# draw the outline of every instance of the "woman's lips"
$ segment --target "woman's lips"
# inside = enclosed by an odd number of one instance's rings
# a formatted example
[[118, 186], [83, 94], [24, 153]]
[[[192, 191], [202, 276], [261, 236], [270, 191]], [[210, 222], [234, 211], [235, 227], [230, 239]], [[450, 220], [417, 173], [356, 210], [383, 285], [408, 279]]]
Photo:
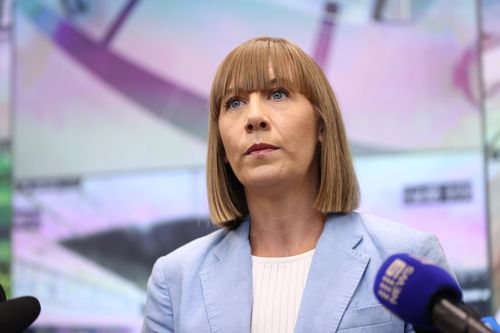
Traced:
[[260, 143], [258, 144], [254, 144], [248, 148], [245, 154], [246, 155], [254, 155], [258, 156], [268, 154], [280, 148], [270, 144]]
[[258, 156], [265, 155], [272, 152], [276, 150], [277, 149], [262, 149], [264, 150], [259, 150], [253, 151], [248, 155]]

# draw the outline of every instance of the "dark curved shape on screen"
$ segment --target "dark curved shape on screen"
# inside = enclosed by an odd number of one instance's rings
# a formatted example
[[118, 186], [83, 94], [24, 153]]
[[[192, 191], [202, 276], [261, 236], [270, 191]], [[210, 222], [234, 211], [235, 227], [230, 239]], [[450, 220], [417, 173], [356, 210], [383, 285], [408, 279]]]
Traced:
[[[206, 139], [208, 135], [208, 104], [207, 99], [160, 77], [135, 64], [123, 57], [115, 53], [108, 47], [109, 36], [102, 42], [92, 40], [64, 19], [60, 18], [54, 13], [40, 4], [38, 0], [21, 0], [17, 5], [31, 20], [36, 26], [41, 31], [82, 66], [118, 91], [156, 116], [167, 121], [192, 134], [201, 138]], [[113, 31], [113, 36], [118, 32]]]
[[194, 217], [172, 221], [163, 221], [158, 223], [146, 230], [132, 226], [124, 228], [110, 230], [92, 235], [68, 239], [61, 242], [63, 246], [93, 261], [120, 276], [133, 282], [140, 287], [145, 288], [147, 280], [151, 272], [152, 267], [156, 259], [169, 253], [181, 246], [193, 240], [216, 230], [207, 217], [199, 218]]

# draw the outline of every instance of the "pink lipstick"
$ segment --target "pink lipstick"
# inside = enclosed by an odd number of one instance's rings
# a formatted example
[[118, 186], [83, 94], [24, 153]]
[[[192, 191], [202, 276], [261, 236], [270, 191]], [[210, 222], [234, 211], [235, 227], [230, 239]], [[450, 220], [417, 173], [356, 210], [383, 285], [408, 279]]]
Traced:
[[247, 149], [245, 153], [245, 155], [263, 155], [271, 152], [275, 150], [280, 149], [279, 148], [273, 145], [264, 143], [257, 143], [259, 144], [254, 144]]

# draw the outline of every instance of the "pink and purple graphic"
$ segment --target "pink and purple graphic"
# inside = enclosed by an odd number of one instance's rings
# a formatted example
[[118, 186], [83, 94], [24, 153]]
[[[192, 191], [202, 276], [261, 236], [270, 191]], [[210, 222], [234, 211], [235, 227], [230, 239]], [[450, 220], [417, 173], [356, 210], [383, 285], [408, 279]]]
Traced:
[[[14, 198], [14, 294], [33, 294], [42, 300], [43, 310], [36, 327], [65, 331], [91, 330], [110, 332], [138, 332], [145, 299], [145, 284], [154, 260], [187, 241], [213, 230], [208, 223], [204, 170], [206, 150], [208, 95], [213, 74], [223, 57], [239, 43], [259, 35], [281, 36], [294, 41], [315, 58], [325, 71], [337, 95], [348, 131], [362, 190], [362, 211], [384, 216], [438, 235], [469, 300], [485, 313], [492, 294], [489, 288], [486, 179], [482, 150], [481, 99], [478, 50], [477, 8], [474, 2], [420, 1], [401, 8], [392, 1], [357, 2], [353, 1], [233, 1], [73, 0], [20, 0], [16, 2], [15, 120], [13, 124], [14, 175], [16, 184]], [[485, 75], [487, 95], [497, 96], [495, 73]], [[487, 47], [485, 64], [496, 64], [496, 47]], [[487, 114], [498, 129], [498, 124], [496, 111]]]

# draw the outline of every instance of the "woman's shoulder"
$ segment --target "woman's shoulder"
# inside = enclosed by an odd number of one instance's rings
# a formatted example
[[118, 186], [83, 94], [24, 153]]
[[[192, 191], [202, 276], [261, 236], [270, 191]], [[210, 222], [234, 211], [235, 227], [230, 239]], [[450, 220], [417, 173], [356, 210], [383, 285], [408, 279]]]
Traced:
[[371, 248], [381, 252], [383, 257], [397, 253], [407, 253], [413, 256], [426, 258], [437, 263], [447, 266], [442, 248], [436, 235], [422, 231], [392, 220], [374, 215], [358, 213], [351, 213], [351, 218], [354, 223], [361, 234], [363, 239], [361, 246], [367, 248]]
[[425, 232], [387, 218], [364, 213], [353, 212], [351, 214], [351, 218], [360, 232], [365, 236], [380, 238], [382, 241], [398, 243], [407, 243], [412, 240], [425, 238], [434, 237], [431, 233]]

